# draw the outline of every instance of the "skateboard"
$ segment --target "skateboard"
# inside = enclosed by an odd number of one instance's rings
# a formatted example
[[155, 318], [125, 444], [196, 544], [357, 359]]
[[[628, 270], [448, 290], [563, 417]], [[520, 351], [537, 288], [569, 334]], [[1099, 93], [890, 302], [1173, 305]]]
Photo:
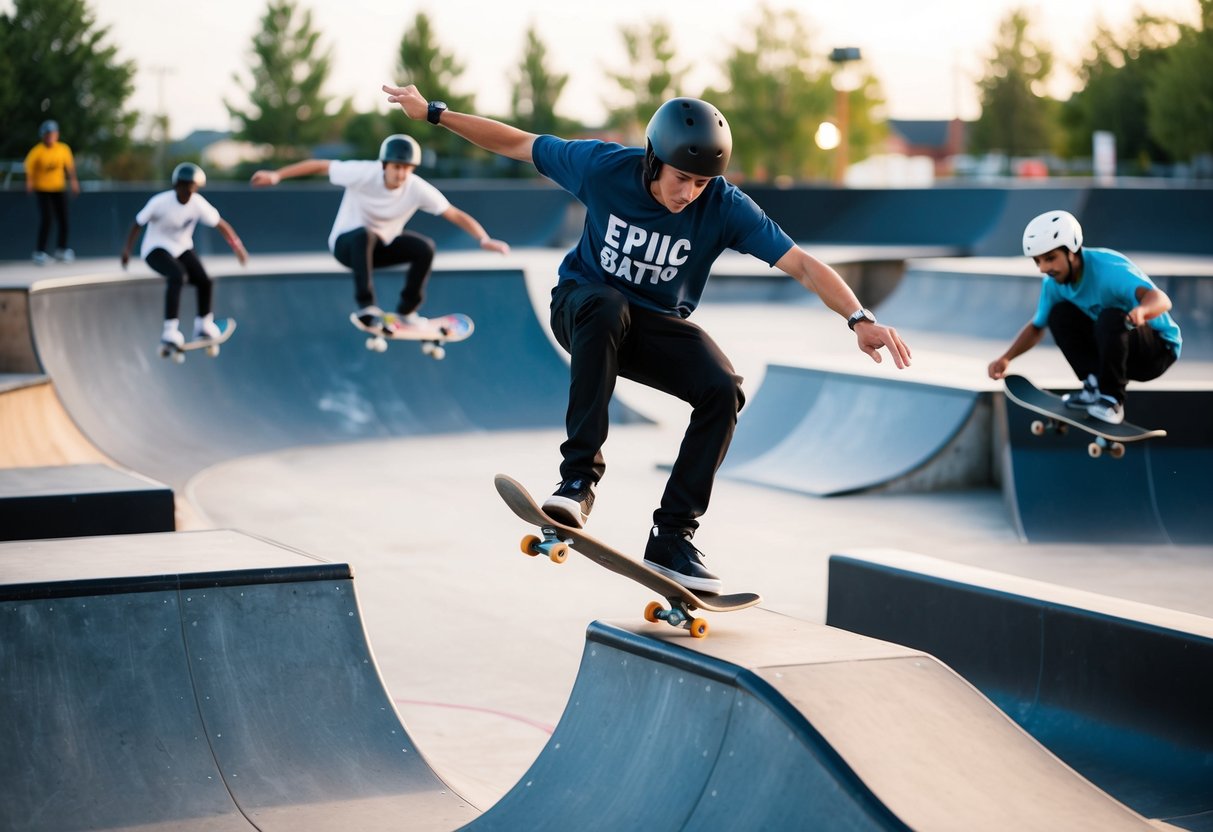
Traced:
[[1010, 375], [1004, 378], [1006, 396], [1018, 405], [1045, 418], [1032, 421], [1030, 428], [1033, 435], [1040, 436], [1047, 431], [1064, 434], [1068, 427], [1074, 427], [1092, 435], [1095, 439], [1087, 445], [1089, 457], [1099, 458], [1105, 450], [1114, 458], [1119, 459], [1125, 454], [1125, 443], [1167, 436], [1166, 431], [1161, 429], [1147, 429], [1125, 422], [1118, 425], [1109, 424], [1089, 416], [1083, 411], [1068, 408], [1060, 396], [1038, 389], [1026, 378], [1016, 375]]
[[761, 596], [754, 593], [718, 595], [707, 593], [700, 595], [587, 535], [578, 529], [560, 524], [548, 517], [520, 483], [505, 475], [499, 474], [494, 479], [495, 486], [502, 499], [520, 519], [538, 528], [543, 536], [527, 535], [521, 541], [520, 548], [523, 553], [533, 557], [544, 553], [553, 563], [562, 563], [567, 559], [569, 548], [607, 569], [634, 581], [665, 598], [669, 607], [658, 601], [649, 602], [644, 612], [644, 619], [650, 622], [664, 621], [673, 626], [685, 628], [693, 638], [705, 638], [710, 630], [707, 621], [693, 615], [693, 611], [728, 612], [753, 606], [761, 602]]
[[[455, 343], [466, 339], [471, 336], [474, 330], [474, 322], [468, 315], [457, 313], [429, 319], [424, 326], [402, 326], [387, 333], [379, 328], [367, 326], [358, 319], [357, 313], [352, 313], [349, 320], [356, 328], [369, 335], [366, 344], [368, 350], [381, 353], [387, 350], [388, 340], [405, 341], [420, 341], [422, 353], [440, 361], [445, 357], [444, 343]], [[398, 320], [397, 316], [388, 314], [384, 317], [389, 321]]]
[[215, 322], [222, 333], [216, 338], [201, 338], [186, 342], [179, 347], [162, 341], [159, 346], [158, 351], [161, 358], [171, 358], [176, 363], [180, 364], [184, 362], [188, 352], [200, 349], [204, 349], [209, 357], [217, 357], [220, 351], [220, 346], [228, 340], [236, 329], [236, 321], [230, 318]]

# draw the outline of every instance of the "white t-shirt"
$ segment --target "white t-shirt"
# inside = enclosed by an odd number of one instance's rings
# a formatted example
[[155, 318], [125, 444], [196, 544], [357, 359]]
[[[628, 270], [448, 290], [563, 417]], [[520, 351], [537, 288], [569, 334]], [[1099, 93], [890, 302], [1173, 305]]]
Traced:
[[377, 161], [332, 161], [329, 167], [329, 178], [332, 183], [345, 189], [328, 241], [330, 252], [334, 249], [336, 238], [349, 231], [364, 227], [368, 228], [385, 243], [389, 243], [400, 235], [406, 223], [419, 209], [434, 215], [442, 215], [451, 205], [439, 190], [412, 172], [399, 189], [389, 190], [384, 183], [382, 163]]
[[175, 258], [193, 248], [193, 231], [199, 221], [209, 227], [216, 227], [221, 219], [219, 212], [201, 194], [193, 193], [185, 204], [179, 203], [174, 189], [153, 195], [136, 216], [136, 223], [146, 227], [141, 246], [141, 257], [146, 258], [154, 249], [161, 248]]

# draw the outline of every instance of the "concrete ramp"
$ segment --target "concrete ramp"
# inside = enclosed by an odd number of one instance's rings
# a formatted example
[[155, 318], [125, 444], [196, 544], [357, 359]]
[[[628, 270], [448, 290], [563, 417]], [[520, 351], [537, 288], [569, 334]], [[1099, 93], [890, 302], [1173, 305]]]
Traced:
[[721, 618], [709, 639], [694, 643], [681, 632], [596, 623], [590, 626], [579, 675], [564, 715], [548, 745], [519, 784], [469, 828], [477, 830], [658, 829], [1022, 830], [1027, 829], [1107, 830], [1152, 828], [1141, 818], [1090, 785], [1025, 734], [960, 677], [925, 653], [756, 610]]
[[771, 364], [753, 402], [743, 410], [732, 447], [720, 474], [727, 478], [819, 496], [839, 495], [874, 489], [927, 490], [988, 483], [990, 477], [989, 444], [989, 394], [974, 390], [807, 368]]
[[1198, 389], [1174, 390], [1129, 387], [1127, 410], [1133, 423], [1167, 430], [1167, 437], [1129, 444], [1122, 459], [1088, 457], [1086, 448], [1092, 437], [1075, 429], [1062, 436], [1051, 432], [1039, 437], [1030, 434], [1030, 423], [1039, 417], [1000, 396], [997, 430], [1001, 436], [1004, 501], [1022, 539], [1039, 543], [1185, 544], [1206, 545], [1213, 543], [1213, 514], [1209, 510], [1209, 476], [1213, 466], [1213, 390], [1202, 384]]
[[[347, 273], [260, 274], [223, 277], [216, 282], [215, 313], [236, 318], [240, 327], [215, 361], [195, 351], [182, 366], [156, 356], [164, 292], [161, 279], [85, 279], [37, 284], [29, 295], [37, 353], [67, 410], [93, 444], [122, 465], [178, 487], [199, 470], [229, 458], [294, 446], [436, 433], [562, 427], [567, 401], [568, 368], [542, 330], [520, 270], [436, 272], [430, 283], [425, 309], [429, 313], [466, 312], [477, 322], [470, 340], [450, 346], [443, 362], [424, 357], [415, 343], [393, 344], [384, 355], [367, 351], [364, 336], [349, 324], [353, 286]], [[376, 286], [385, 304], [392, 303], [403, 281], [399, 271], [378, 274]], [[183, 297], [183, 319], [193, 317], [194, 299], [188, 288]], [[618, 405], [612, 415], [622, 422], [640, 418]]]
[[414, 746], [385, 690], [365, 637], [349, 566], [319, 562], [296, 552], [233, 532], [201, 532], [0, 544], [0, 713], [1, 828], [10, 830], [132, 829], [149, 830], [450, 830], [478, 814], [433, 772]]

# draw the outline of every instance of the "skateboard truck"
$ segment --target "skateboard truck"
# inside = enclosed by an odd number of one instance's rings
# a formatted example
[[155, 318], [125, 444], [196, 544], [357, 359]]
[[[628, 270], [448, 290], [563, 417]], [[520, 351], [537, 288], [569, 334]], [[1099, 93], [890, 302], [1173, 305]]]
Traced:
[[574, 541], [561, 538], [556, 529], [550, 526], [542, 526], [540, 530], [543, 536], [528, 535], [523, 538], [520, 544], [520, 548], [523, 553], [533, 557], [542, 554], [546, 556], [554, 563], [562, 563], [567, 560], [570, 544]]
[[[1106, 450], [1113, 459], [1121, 459], [1125, 453], [1125, 447], [1123, 443], [1098, 436], [1087, 446], [1088, 455], [1094, 459], [1099, 458]], [[1033, 420], [1030, 425], [1030, 432], [1035, 436], [1042, 436], [1047, 432], [1051, 432], [1061, 435], [1066, 435], [1069, 429], [1068, 424], [1051, 418], [1046, 420]]]

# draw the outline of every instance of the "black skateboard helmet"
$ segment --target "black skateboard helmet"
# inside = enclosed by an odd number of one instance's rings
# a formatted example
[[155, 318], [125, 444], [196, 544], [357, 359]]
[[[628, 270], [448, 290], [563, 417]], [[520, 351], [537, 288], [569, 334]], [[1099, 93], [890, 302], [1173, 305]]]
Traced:
[[658, 176], [662, 163], [695, 175], [712, 177], [722, 175], [728, 167], [732, 148], [731, 130], [723, 115], [712, 105], [700, 99], [682, 97], [669, 100], [660, 106], [651, 118], [646, 129], [646, 177], [650, 182]]
[[421, 162], [421, 148], [418, 142], [410, 136], [403, 134], [393, 134], [384, 139], [380, 147], [378, 159], [382, 162], [392, 162], [418, 166]]
[[201, 167], [193, 163], [184, 162], [177, 165], [174, 169], [171, 175], [171, 181], [174, 186], [180, 183], [195, 183], [199, 189], [206, 185], [206, 176]]

